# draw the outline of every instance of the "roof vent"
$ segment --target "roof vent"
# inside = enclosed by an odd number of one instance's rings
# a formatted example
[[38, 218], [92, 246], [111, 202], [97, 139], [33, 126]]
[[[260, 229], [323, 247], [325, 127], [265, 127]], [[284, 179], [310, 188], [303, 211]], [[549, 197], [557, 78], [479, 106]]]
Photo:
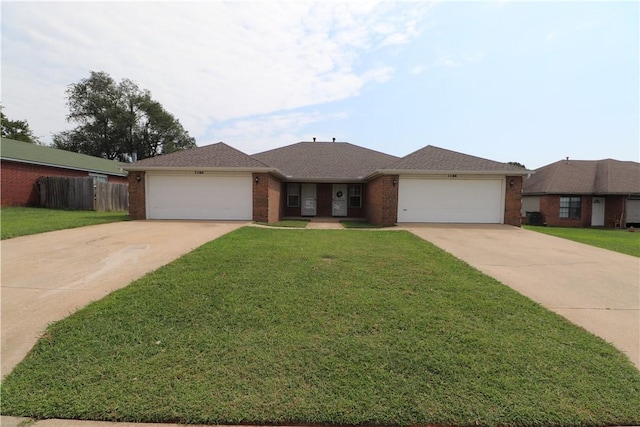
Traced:
[[336, 142], [336, 138], [334, 136], [333, 138], [333, 142], [335, 143]]
[[567, 155], [565, 162], [567, 164], [569, 164], [569, 158]]
[[313, 137], [313, 142], [316, 142], [316, 137]]

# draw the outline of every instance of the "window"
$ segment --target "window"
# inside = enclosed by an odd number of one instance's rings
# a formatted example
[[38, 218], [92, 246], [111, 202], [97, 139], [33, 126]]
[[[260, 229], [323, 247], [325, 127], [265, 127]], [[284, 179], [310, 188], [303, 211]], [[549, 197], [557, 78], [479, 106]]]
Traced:
[[576, 196], [570, 197], [566, 197], [562, 196], [561, 198], [560, 196], [559, 215], [560, 218], [569, 219], [580, 219], [581, 215], [581, 197]]
[[296, 183], [287, 183], [287, 207], [300, 207], [300, 185]]
[[354, 184], [348, 187], [349, 195], [348, 208], [362, 208], [362, 188], [360, 184]]

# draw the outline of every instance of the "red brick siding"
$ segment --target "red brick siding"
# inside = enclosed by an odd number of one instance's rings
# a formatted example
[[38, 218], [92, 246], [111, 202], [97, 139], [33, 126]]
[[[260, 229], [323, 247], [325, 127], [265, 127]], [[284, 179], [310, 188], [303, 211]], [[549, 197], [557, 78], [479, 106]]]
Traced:
[[581, 217], [578, 219], [567, 219], [559, 217], [559, 213], [560, 195], [548, 195], [540, 197], [540, 211], [542, 214], [543, 222], [550, 226], [575, 227], [591, 227], [591, 196], [581, 196]]
[[368, 221], [372, 224], [382, 226], [393, 226], [397, 221], [398, 185], [398, 175], [382, 175], [368, 182], [364, 194], [366, 201], [365, 210]]
[[[626, 196], [616, 195], [618, 196], [605, 196], [605, 222], [604, 226], [608, 228], [615, 228], [615, 222], [621, 218], [622, 214], [625, 210], [625, 202]], [[624, 223], [624, 217], [623, 220]]]
[[280, 220], [282, 212], [280, 198], [282, 185], [280, 181], [276, 178], [267, 173], [254, 173], [252, 177], [253, 193], [253, 220], [261, 222], [276, 222]]
[[128, 174], [129, 190], [129, 215], [131, 219], [138, 220], [142, 220], [146, 219], [146, 206], [145, 183], [145, 172], [141, 171], [133, 171]]
[[626, 196], [619, 195], [605, 196], [597, 196], [585, 195], [581, 196], [581, 219], [563, 219], [559, 218], [559, 209], [560, 195], [548, 195], [540, 197], [540, 210], [543, 216], [543, 221], [550, 226], [577, 227], [591, 227], [593, 197], [605, 197], [605, 220], [604, 227], [611, 228], [615, 227], [616, 220], [619, 220], [625, 209], [625, 202]]
[[[2, 160], [0, 168], [1, 184], [1, 196], [0, 198], [2, 206], [38, 206], [40, 202], [37, 186], [37, 179], [43, 176], [61, 176], [80, 177], [89, 176], [89, 172], [70, 169], [59, 168], [48, 166]], [[127, 177], [111, 176], [107, 175], [109, 182], [122, 183], [127, 183]]]
[[[522, 192], [522, 176], [507, 176], [506, 179], [505, 205], [504, 216], [504, 224], [519, 226], [521, 225], [521, 214]], [[510, 185], [513, 180], [514, 186]]]

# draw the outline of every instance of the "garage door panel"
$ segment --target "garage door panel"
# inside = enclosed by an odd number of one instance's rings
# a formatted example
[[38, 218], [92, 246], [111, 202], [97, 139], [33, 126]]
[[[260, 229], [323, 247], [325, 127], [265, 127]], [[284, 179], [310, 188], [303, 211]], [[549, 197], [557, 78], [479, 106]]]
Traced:
[[626, 223], [640, 223], [640, 199], [628, 199], [626, 202]]
[[398, 222], [429, 222], [452, 223], [501, 223], [503, 219], [503, 179], [460, 179], [454, 180], [407, 178], [401, 177], [399, 185], [398, 216]]
[[244, 176], [172, 175], [148, 175], [147, 187], [148, 219], [207, 219], [230, 220], [250, 220], [252, 216], [252, 191], [251, 178], [249, 174]]

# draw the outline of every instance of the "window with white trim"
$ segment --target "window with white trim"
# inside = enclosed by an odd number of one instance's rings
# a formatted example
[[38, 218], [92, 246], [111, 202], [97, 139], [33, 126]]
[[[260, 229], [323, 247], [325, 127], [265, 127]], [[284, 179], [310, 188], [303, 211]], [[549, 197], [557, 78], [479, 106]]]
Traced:
[[559, 217], [563, 219], [581, 219], [581, 197], [577, 196], [560, 196], [559, 213]]
[[362, 186], [359, 184], [351, 184], [348, 188], [349, 195], [348, 206], [350, 208], [362, 208]]
[[297, 183], [287, 183], [287, 207], [300, 207], [300, 185]]

